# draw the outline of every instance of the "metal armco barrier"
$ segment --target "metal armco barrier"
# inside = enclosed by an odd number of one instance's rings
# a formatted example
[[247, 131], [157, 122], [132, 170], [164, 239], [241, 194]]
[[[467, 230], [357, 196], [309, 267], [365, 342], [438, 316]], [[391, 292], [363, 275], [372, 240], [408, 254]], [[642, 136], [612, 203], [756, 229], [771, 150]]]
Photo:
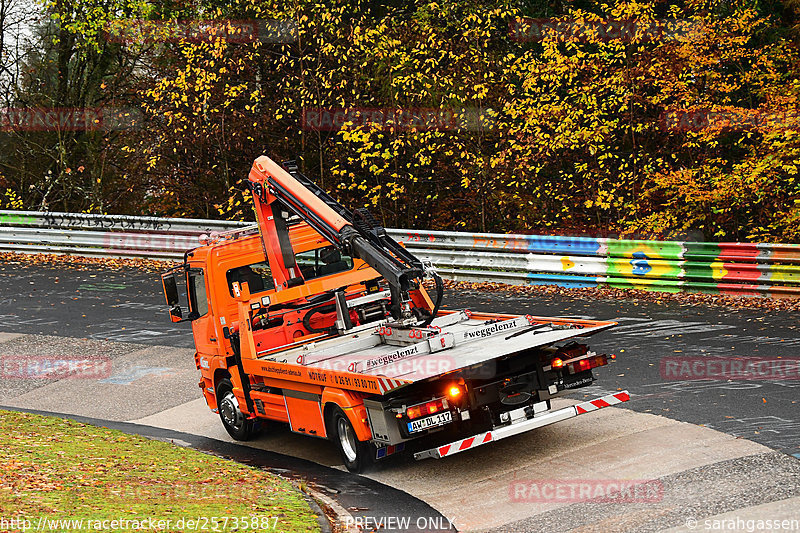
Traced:
[[[674, 292], [685, 291], [785, 298], [800, 297], [800, 245], [790, 244], [714, 243], [634, 240], [526, 235], [511, 235], [389, 229], [389, 233], [423, 259], [430, 260], [444, 277], [464, 281], [490, 281], [514, 284], [543, 284], [577, 287], [609, 286]], [[182, 259], [184, 251], [199, 245], [199, 235], [238, 229], [253, 225], [249, 223], [206, 220], [42, 212], [0, 211], [0, 250], [35, 253], [61, 253], [99, 256], [140, 257], [159, 259]]]
[[57, 253], [93, 256], [138, 257], [157, 259], [182, 259], [183, 252], [199, 245], [199, 236], [244, 227], [247, 223], [193, 219], [187, 219], [49, 212], [15, 211], [0, 211], [0, 250], [34, 253]]

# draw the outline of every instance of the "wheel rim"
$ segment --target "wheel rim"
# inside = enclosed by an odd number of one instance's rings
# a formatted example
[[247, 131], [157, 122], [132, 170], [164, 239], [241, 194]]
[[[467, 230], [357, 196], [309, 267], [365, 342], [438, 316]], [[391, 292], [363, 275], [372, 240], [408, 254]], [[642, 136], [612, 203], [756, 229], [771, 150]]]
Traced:
[[238, 401], [232, 392], [229, 391], [225, 393], [220, 404], [220, 411], [224, 423], [228, 426], [237, 431], [242, 428], [244, 421], [244, 416], [239, 408]]
[[357, 457], [356, 446], [357, 446], [354, 431], [344, 418], [339, 418], [337, 425], [338, 427], [338, 433], [342, 450], [343, 450], [345, 456], [350, 463], [355, 462]]

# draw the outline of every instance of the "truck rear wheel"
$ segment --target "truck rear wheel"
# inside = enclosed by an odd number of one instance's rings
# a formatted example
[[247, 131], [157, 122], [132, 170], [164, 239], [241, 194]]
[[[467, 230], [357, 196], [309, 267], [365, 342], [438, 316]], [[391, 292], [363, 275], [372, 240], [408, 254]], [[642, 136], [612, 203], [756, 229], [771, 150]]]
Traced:
[[258, 434], [260, 429], [259, 422], [248, 418], [240, 409], [238, 400], [233, 393], [233, 386], [229, 379], [224, 379], [217, 385], [218, 410], [223, 425], [230, 436], [236, 440], [243, 441], [249, 440]]
[[332, 414], [331, 425], [333, 432], [333, 438], [339, 448], [344, 464], [349, 471], [355, 473], [361, 473], [367, 470], [374, 462], [374, 458], [375, 448], [368, 442], [358, 440], [354, 429], [350, 421], [343, 411], [337, 405]]

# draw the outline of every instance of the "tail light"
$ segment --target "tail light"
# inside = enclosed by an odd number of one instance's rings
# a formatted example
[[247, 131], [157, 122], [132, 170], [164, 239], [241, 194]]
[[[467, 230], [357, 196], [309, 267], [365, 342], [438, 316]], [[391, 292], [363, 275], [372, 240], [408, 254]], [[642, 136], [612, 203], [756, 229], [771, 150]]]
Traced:
[[407, 408], [406, 415], [410, 420], [438, 413], [447, 409], [448, 405], [445, 398], [440, 398], [421, 404], [420, 404]]
[[596, 355], [565, 364], [565, 366], [570, 374], [574, 374], [588, 370], [597, 367], [608, 365], [608, 357], [604, 353], [599, 355]]

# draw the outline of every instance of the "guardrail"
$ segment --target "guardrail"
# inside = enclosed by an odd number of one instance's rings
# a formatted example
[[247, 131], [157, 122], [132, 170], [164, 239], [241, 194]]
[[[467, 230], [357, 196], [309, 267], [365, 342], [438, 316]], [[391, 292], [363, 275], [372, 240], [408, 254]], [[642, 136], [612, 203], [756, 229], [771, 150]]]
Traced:
[[[445, 278], [467, 281], [490, 281], [514, 284], [547, 284], [575, 287], [609, 286], [674, 292], [686, 291], [786, 298], [800, 297], [800, 245], [788, 244], [716, 243], [636, 240], [528, 235], [511, 235], [389, 229], [389, 233], [423, 259], [430, 260]], [[0, 211], [0, 250], [33, 253], [52, 253], [164, 259], [181, 259], [184, 251], [199, 245], [199, 235], [240, 229], [253, 223], [188, 219], [19, 211]]]

